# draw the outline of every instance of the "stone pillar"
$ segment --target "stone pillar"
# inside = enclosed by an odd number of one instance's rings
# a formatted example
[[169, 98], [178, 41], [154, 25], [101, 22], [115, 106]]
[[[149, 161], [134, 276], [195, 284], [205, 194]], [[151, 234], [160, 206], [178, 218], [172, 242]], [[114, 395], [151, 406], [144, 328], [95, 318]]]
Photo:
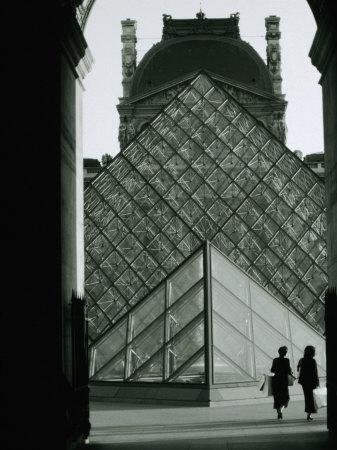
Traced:
[[307, 0], [317, 23], [317, 31], [309, 55], [313, 64], [317, 67], [321, 75], [320, 83], [322, 87], [323, 105], [325, 179], [327, 218], [327, 250], [328, 282], [329, 288], [326, 295], [325, 310], [327, 369], [327, 390], [328, 394], [327, 425], [332, 438], [336, 440], [337, 432], [337, 347], [337, 335], [336, 331], [337, 313], [337, 298], [336, 294], [337, 282], [337, 161], [337, 26], [337, 8], [335, 0]]
[[84, 56], [77, 66], [76, 69], [79, 77], [76, 80], [75, 96], [76, 120], [75, 126], [76, 144], [76, 265], [77, 269], [76, 280], [76, 291], [80, 298], [84, 296], [84, 219], [84, 207], [83, 182], [84, 178], [83, 167], [83, 109], [82, 100], [84, 89], [83, 83], [82, 81], [90, 70], [93, 63], [93, 58], [88, 48], [87, 48]]
[[122, 26], [122, 31], [121, 40], [123, 45], [122, 50], [122, 72], [123, 98], [127, 98], [130, 96], [130, 92], [132, 80], [136, 67], [137, 52], [136, 51], [136, 44], [137, 40], [136, 35], [136, 21], [128, 19], [121, 22]]
[[[13, 35], [10, 65], [12, 86], [7, 87], [16, 110], [16, 120], [9, 121], [12, 140], [8, 148], [11, 159], [11, 167], [15, 168], [16, 182], [11, 184], [9, 197], [12, 205], [10, 227], [11, 237], [6, 233], [7, 242], [11, 242], [11, 251], [5, 262], [10, 274], [5, 278], [14, 291], [5, 303], [13, 308], [3, 320], [11, 327], [11, 335], [16, 336], [9, 353], [10, 343], [6, 344], [4, 360], [9, 368], [3, 372], [12, 383], [3, 383], [6, 393], [1, 396], [6, 413], [9, 444], [2, 448], [25, 448], [30, 441], [35, 449], [72, 449], [81, 444], [88, 433], [88, 418], [87, 385], [80, 392], [74, 380], [74, 359], [73, 338], [74, 322], [71, 315], [71, 301], [75, 292], [83, 291], [82, 224], [83, 218], [75, 212], [82, 210], [82, 167], [79, 106], [81, 101], [80, 64], [87, 52], [87, 44], [76, 20], [76, 6], [81, 0], [51, 0], [47, 2], [25, 2], [19, 10], [14, 3], [11, 19], [17, 24]], [[13, 270], [19, 260], [22, 270]], [[78, 407], [80, 397], [82, 407]]]
[[280, 18], [273, 15], [265, 18], [266, 33], [267, 47], [266, 51], [267, 55], [267, 65], [271, 75], [273, 85], [274, 93], [275, 95], [282, 96], [282, 92], [281, 61], [281, 51], [280, 47], [279, 42], [281, 35], [279, 30], [279, 26]]

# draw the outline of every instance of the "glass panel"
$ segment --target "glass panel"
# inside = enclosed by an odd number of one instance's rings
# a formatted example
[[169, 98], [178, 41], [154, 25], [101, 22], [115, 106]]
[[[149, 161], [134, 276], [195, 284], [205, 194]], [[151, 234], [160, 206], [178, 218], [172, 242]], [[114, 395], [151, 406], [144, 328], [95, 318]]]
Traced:
[[127, 378], [136, 370], [142, 365], [163, 345], [164, 331], [164, 322], [163, 318], [160, 318], [142, 333], [137, 336], [129, 345], [127, 349]]
[[256, 346], [254, 350], [255, 354], [256, 375], [256, 379], [258, 379], [264, 374], [269, 373], [272, 366], [272, 363], [273, 359], [269, 357], [258, 348]]
[[254, 311], [258, 314], [267, 322], [271, 325], [288, 339], [290, 338], [289, 322], [287, 309], [283, 307], [280, 303], [274, 300], [266, 291], [255, 284], [251, 283], [250, 289], [251, 291], [251, 306]]
[[129, 231], [122, 221], [118, 218], [114, 218], [103, 230], [104, 233], [107, 238], [116, 245], [127, 235]]
[[278, 356], [278, 349], [282, 346], [288, 346], [288, 356], [290, 360], [292, 358], [291, 351], [290, 342], [283, 336], [271, 327], [265, 322], [256, 315], [257, 314], [252, 313], [253, 321], [254, 343], [264, 351], [269, 357], [274, 358]]
[[120, 315], [119, 312], [124, 312], [127, 305], [126, 301], [123, 298], [115, 288], [111, 287], [108, 291], [105, 292], [103, 296], [99, 299], [97, 303], [101, 309], [109, 319], [115, 322]]
[[203, 277], [203, 253], [200, 253], [197, 255], [185, 265], [170, 279], [169, 284], [169, 303], [172, 304], [197, 282], [199, 280]]
[[141, 367], [133, 374], [132, 374], [128, 380], [129, 381], [153, 382], [162, 382], [163, 378], [163, 351], [161, 350], [145, 364]]
[[325, 334], [325, 309], [324, 304], [320, 301], [324, 301], [324, 294], [321, 295], [321, 300], [315, 302], [307, 313], [306, 318], [310, 324], [316, 328], [322, 335]]
[[119, 252], [124, 255], [125, 259], [128, 263], [131, 263], [138, 255], [142, 250], [143, 248], [142, 246], [133, 235], [130, 234], [119, 244], [117, 248], [118, 248]]
[[95, 339], [102, 333], [106, 330], [110, 323], [106, 316], [105, 315], [101, 310], [99, 307], [95, 306], [88, 312], [88, 332], [91, 338]]
[[295, 308], [298, 312], [304, 314], [308, 311], [315, 301], [316, 297], [304, 284], [300, 282], [295, 288], [289, 297], [289, 301]]
[[161, 287], [152, 294], [146, 299], [137, 307], [129, 314], [129, 340], [132, 340], [152, 322], [164, 311], [165, 293], [165, 287]]
[[92, 377], [93, 380], [116, 381], [124, 381], [125, 359], [125, 350], [111, 361], [97, 374]]
[[171, 339], [174, 336], [180, 331], [204, 309], [204, 298], [203, 281], [201, 281], [183, 298], [178, 301], [168, 310], [167, 315], [167, 340]]
[[203, 216], [198, 222], [195, 226], [195, 232], [197, 233], [201, 240], [204, 240], [211, 239], [215, 234], [218, 229], [214, 223], [209, 217], [205, 216]]
[[106, 337], [94, 346], [94, 359], [93, 374], [98, 370], [116, 355], [126, 344], [126, 319], [125, 319], [115, 327], [112, 331], [108, 333]]
[[[212, 88], [212, 84], [209, 79], [201, 75], [199, 75], [192, 83], [193, 87], [200, 93], [204, 95]], [[214, 90], [214, 89], [215, 88], [211, 89]]]
[[232, 264], [228, 262], [222, 254], [212, 247], [211, 250], [211, 258], [212, 276], [230, 291], [237, 297], [241, 300], [247, 304], [249, 303], [249, 286], [247, 278], [243, 276], [242, 272], [238, 269], [234, 268]]
[[[171, 382], [184, 383], [195, 383], [193, 384], [205, 383], [205, 356], [203, 353], [198, 359], [190, 364], [187, 368], [186, 367], [180, 376], [174, 377], [170, 380]], [[193, 361], [193, 357], [192, 360]]]
[[239, 300], [225, 288], [213, 278], [212, 281], [212, 307], [220, 316], [229, 322], [244, 335], [251, 339], [252, 336], [250, 310]]
[[202, 317], [194, 323], [193, 326], [188, 326], [168, 344], [166, 350], [167, 372], [167, 378], [171, 375], [200, 349], [204, 344], [204, 326], [203, 317]]
[[201, 177], [191, 168], [190, 168], [179, 178], [178, 182], [182, 187], [184, 190], [191, 194], [193, 193], [202, 182], [203, 181]]
[[168, 273], [172, 272], [172, 271], [182, 263], [183, 263], [184, 259], [183, 255], [177, 250], [174, 250], [162, 263], [162, 265]]
[[154, 271], [158, 266], [154, 259], [145, 251], [143, 251], [135, 260], [132, 264], [132, 266], [136, 273], [141, 277], [143, 281], [145, 281], [152, 275]]
[[[323, 368], [327, 367], [326, 366], [325, 340], [321, 337], [313, 330], [301, 320], [291, 313], [290, 318], [291, 334], [293, 342], [299, 350], [303, 352], [304, 348], [308, 345], [312, 345], [316, 348], [316, 353], [315, 358], [318, 364]], [[303, 356], [302, 352], [301, 358]]]
[[237, 216], [232, 215], [231, 217], [223, 227], [223, 230], [231, 240], [233, 242], [237, 244], [243, 237], [247, 232], [248, 228], [242, 220]]
[[138, 277], [132, 269], [126, 269], [124, 273], [116, 280], [116, 286], [118, 289], [126, 299], [129, 299], [133, 297], [137, 290], [141, 287], [142, 283], [141, 279]]
[[225, 355], [247, 374], [248, 377], [254, 377], [253, 351], [253, 347], [252, 343], [238, 332], [213, 311], [213, 344]]
[[250, 381], [253, 379], [227, 358], [226, 358], [224, 354], [216, 348], [214, 348], [213, 359], [213, 373], [214, 383], [236, 383], [241, 382]]
[[218, 226], [222, 227], [223, 225], [230, 216], [232, 212], [231, 208], [223, 201], [221, 199], [217, 199], [209, 209], [207, 213], [213, 220]]
[[188, 199], [188, 195], [179, 185], [175, 184], [164, 196], [165, 200], [169, 203], [171, 207], [175, 210], [179, 209], [183, 204], [185, 204]]
[[224, 254], [228, 256], [234, 247], [234, 245], [230, 240], [224, 233], [220, 232], [214, 236], [214, 237], [212, 241], [213, 243], [216, 247], [218, 249]]
[[171, 253], [174, 247], [173, 243], [163, 234], [159, 233], [148, 246], [148, 250], [156, 260], [160, 263]]

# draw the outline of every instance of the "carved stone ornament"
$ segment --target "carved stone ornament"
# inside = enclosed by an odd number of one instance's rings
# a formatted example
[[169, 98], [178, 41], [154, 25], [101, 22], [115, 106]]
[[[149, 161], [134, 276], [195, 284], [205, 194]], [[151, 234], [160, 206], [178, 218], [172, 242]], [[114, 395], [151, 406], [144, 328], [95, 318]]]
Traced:
[[146, 105], [164, 105], [166, 104], [180, 92], [181, 92], [183, 88], [188, 84], [186, 83], [181, 83], [169, 89], [168, 89], [147, 97], [137, 102], [137, 104]]
[[122, 58], [123, 76], [124, 78], [128, 78], [130, 77], [134, 74], [136, 67], [135, 55], [132, 49], [131, 48], [127, 48], [123, 51]]
[[284, 114], [280, 113], [273, 113], [271, 116], [268, 128], [272, 131], [271, 132], [283, 142], [285, 142], [286, 138], [286, 127]]
[[123, 119], [122, 118], [119, 127], [119, 131], [118, 138], [120, 143], [120, 147], [123, 148], [126, 146], [127, 142], [127, 130], [126, 121]]
[[163, 24], [166, 25], [172, 20], [172, 16], [167, 14], [163, 14], [162, 17], [163, 15]]
[[275, 74], [278, 70], [278, 64], [280, 61], [280, 55], [279, 46], [275, 44], [272, 44], [268, 46], [267, 51], [267, 62], [271, 72]]
[[118, 139], [119, 139], [121, 149], [122, 149], [132, 140], [136, 133], [135, 125], [134, 124], [134, 120], [132, 117], [128, 118], [125, 116], [120, 118], [121, 122], [120, 120]]
[[224, 89], [228, 92], [237, 100], [241, 103], [251, 103], [255, 102], [255, 103], [259, 101], [259, 98], [249, 93], [229, 85], [225, 83], [223, 83], [223, 85]]

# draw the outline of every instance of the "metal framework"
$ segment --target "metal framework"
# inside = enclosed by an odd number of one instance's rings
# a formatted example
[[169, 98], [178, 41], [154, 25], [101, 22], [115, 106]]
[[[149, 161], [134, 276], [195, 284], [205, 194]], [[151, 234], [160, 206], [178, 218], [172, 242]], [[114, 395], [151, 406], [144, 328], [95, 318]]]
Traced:
[[230, 95], [201, 73], [178, 95], [153, 120], [94, 180], [85, 192], [86, 284], [86, 295], [88, 306], [89, 332], [92, 341], [98, 338], [152, 290], [206, 240], [210, 240], [220, 250], [277, 298], [292, 308], [320, 332], [324, 331], [324, 293], [327, 286], [324, 197], [324, 183]]

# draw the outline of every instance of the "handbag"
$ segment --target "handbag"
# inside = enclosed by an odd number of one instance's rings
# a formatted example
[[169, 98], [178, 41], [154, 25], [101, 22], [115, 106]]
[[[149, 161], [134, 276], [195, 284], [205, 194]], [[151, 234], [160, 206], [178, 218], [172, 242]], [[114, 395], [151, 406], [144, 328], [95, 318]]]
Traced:
[[271, 375], [265, 374], [265, 382], [263, 386], [263, 390], [262, 391], [267, 395], [265, 396], [269, 396], [273, 395], [272, 386], [272, 379], [273, 375]]
[[290, 374], [288, 374], [288, 386], [293, 386], [296, 379], [296, 377]]
[[266, 380], [266, 376], [264, 374], [260, 377], [262, 378], [260, 379], [257, 386], [259, 391], [263, 391]]
[[320, 387], [313, 390], [314, 402], [316, 408], [318, 409], [327, 406], [327, 388], [325, 387]]

